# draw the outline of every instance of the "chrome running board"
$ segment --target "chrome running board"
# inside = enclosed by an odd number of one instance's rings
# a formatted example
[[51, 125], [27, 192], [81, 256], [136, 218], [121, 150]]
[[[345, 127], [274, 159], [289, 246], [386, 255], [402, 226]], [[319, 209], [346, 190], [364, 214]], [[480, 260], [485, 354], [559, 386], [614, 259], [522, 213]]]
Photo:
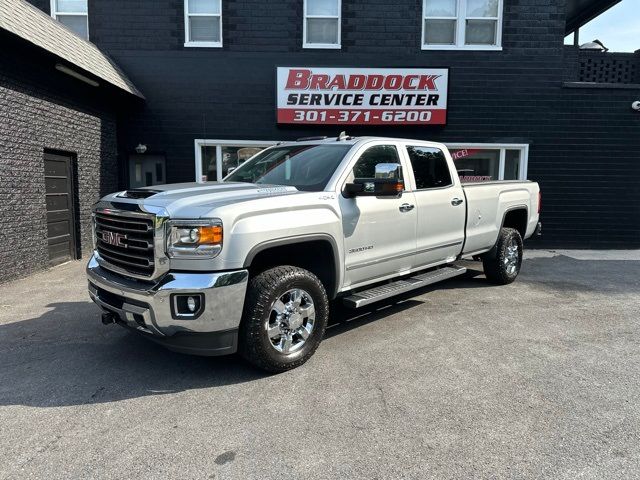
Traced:
[[357, 308], [426, 286], [451, 278], [464, 274], [468, 270], [464, 267], [452, 266], [446, 266], [425, 273], [414, 275], [352, 294], [343, 298], [343, 303], [348, 307], [353, 308]]

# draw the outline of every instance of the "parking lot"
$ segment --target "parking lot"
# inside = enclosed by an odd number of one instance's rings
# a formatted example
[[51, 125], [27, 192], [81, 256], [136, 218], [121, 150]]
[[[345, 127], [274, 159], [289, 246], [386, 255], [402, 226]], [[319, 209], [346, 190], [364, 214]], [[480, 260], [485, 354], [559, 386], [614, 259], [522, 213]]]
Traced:
[[521, 275], [513, 285], [499, 287], [488, 285], [479, 271], [358, 314], [337, 313], [318, 352], [304, 367], [270, 377], [234, 358], [200, 358], [171, 353], [116, 326], [102, 326], [98, 308], [88, 301], [82, 262], [74, 262], [0, 287], [0, 478], [201, 478], [205, 479], [326, 478], [542, 478], [567, 479], [638, 478], [640, 471], [640, 252], [555, 252], [528, 251]]

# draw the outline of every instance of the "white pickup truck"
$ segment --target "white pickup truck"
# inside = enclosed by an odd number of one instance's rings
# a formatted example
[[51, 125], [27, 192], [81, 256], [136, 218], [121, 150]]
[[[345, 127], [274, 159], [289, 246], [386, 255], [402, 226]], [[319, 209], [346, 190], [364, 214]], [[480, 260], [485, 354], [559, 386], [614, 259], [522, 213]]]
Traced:
[[487, 280], [500, 284], [511, 283], [518, 275], [522, 259], [523, 241], [539, 229], [540, 196], [538, 184], [526, 181], [504, 181], [462, 185], [446, 146], [426, 141], [368, 137], [353, 138], [342, 135], [336, 139], [314, 138], [269, 147], [243, 164], [220, 183], [177, 184], [112, 193], [96, 204], [94, 211], [94, 253], [87, 267], [90, 297], [103, 309], [102, 323], [118, 323], [176, 351], [204, 355], [217, 355], [238, 352], [249, 362], [268, 371], [280, 372], [301, 365], [313, 354], [323, 338], [331, 304], [338, 301], [354, 309], [465, 273], [455, 262], [467, 256], [482, 260]]

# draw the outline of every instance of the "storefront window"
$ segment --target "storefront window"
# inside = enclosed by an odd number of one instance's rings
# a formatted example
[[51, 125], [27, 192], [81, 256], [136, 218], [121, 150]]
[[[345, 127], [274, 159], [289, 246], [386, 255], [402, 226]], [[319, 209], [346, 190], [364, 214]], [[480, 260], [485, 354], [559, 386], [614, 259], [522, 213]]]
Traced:
[[526, 145], [508, 146], [484, 146], [480, 144], [467, 147], [458, 145], [450, 145], [450, 151], [460, 179], [462, 183], [467, 183], [500, 180], [514, 180], [526, 178], [526, 155], [527, 149]]
[[202, 164], [202, 181], [217, 181], [217, 148], [214, 146], [201, 146]]
[[458, 174], [462, 183], [497, 180], [499, 176], [500, 149], [458, 149], [451, 152]]
[[247, 160], [264, 149], [266, 147], [244, 146], [215, 146], [205, 145], [201, 147], [202, 151], [202, 170], [203, 180], [208, 181], [218, 181], [218, 152], [220, 152], [221, 164], [221, 177], [223, 178]]
[[264, 142], [256, 141], [200, 140], [196, 140], [196, 181], [200, 182], [213, 181], [220, 181], [247, 160], [266, 148], [276, 143], [269, 141]]
[[521, 153], [520, 150], [506, 150], [505, 158], [504, 179], [507, 180], [515, 180], [519, 178], [520, 162]]
[[264, 149], [264, 147], [240, 146], [222, 146], [222, 176], [225, 177], [247, 160], [255, 155]]
[[[502, 180], [523, 180], [527, 178], [527, 166], [528, 144], [448, 144], [449, 148], [459, 176], [462, 183]], [[195, 140], [196, 152], [196, 181], [200, 182], [213, 181], [220, 181], [247, 160], [266, 148], [277, 143], [273, 141], [216, 140]]]

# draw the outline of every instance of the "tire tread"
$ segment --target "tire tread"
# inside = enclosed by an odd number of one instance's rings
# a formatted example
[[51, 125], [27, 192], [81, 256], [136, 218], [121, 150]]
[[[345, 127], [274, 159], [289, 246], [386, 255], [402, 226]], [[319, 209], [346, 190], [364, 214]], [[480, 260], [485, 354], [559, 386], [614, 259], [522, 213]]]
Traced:
[[[258, 368], [275, 373], [286, 371], [298, 367], [304, 363], [313, 355], [325, 333], [329, 308], [329, 303], [323, 284], [313, 273], [298, 267], [285, 265], [272, 268], [257, 275], [250, 280], [245, 301], [243, 317], [240, 327], [239, 346], [239, 353], [247, 361]], [[319, 341], [313, 341], [305, 353], [295, 360], [286, 362], [274, 360], [273, 352], [268, 351], [262, 341], [262, 326], [266, 309], [271, 307], [275, 290], [288, 280], [302, 280], [313, 282], [322, 294], [319, 300], [323, 305], [318, 305], [318, 299], [314, 298], [317, 315], [313, 334]]]
[[512, 283], [518, 275], [520, 267], [513, 276], [509, 275], [504, 268], [505, 245], [513, 236], [517, 237], [520, 248], [520, 252], [522, 252], [522, 239], [519, 232], [515, 229], [506, 227], [501, 229], [499, 235], [494, 254], [489, 253], [484, 255], [482, 259], [485, 276], [490, 282], [499, 285], [504, 285]]

